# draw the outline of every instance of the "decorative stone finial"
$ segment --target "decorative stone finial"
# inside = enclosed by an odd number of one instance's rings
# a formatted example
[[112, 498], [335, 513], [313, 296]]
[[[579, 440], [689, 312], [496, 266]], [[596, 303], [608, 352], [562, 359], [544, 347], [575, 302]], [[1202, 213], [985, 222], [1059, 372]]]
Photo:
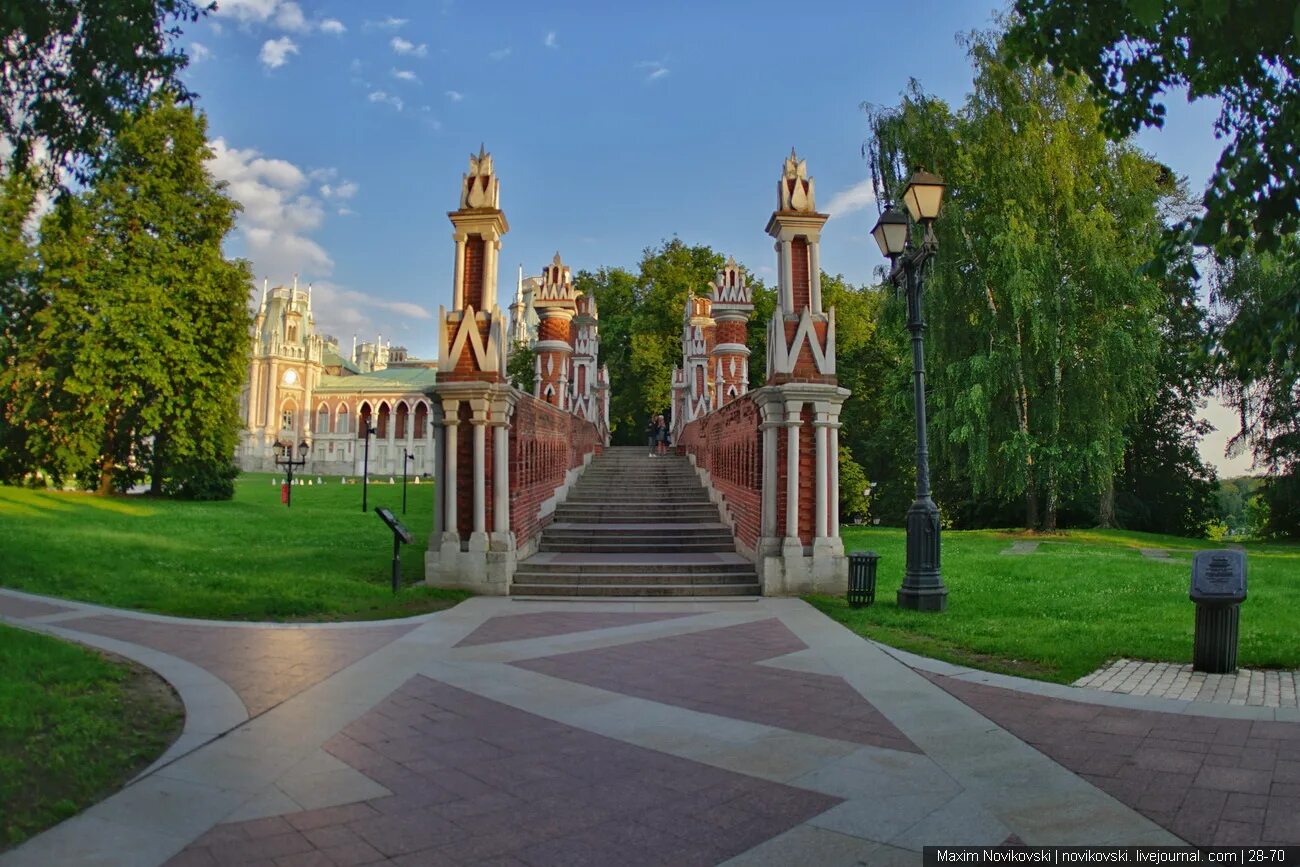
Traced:
[[499, 208], [499, 179], [494, 176], [492, 159], [481, 143], [479, 155], [471, 154], [469, 160], [469, 171], [463, 178], [460, 209]]
[[794, 148], [784, 163], [782, 177], [778, 184], [778, 211], [815, 213], [814, 192], [814, 182], [807, 174], [806, 161], [798, 158]]

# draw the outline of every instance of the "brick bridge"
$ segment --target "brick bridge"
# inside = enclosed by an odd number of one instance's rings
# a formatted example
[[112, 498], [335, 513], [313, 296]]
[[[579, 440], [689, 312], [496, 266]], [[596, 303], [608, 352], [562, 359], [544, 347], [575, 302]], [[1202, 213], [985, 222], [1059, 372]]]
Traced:
[[828, 216], [815, 211], [813, 181], [793, 151], [782, 167], [777, 206], [765, 229], [776, 241], [779, 301], [769, 324], [765, 384], [750, 391], [747, 331], [754, 304], [743, 272], [730, 260], [702, 296], [688, 295], [683, 316], [683, 360], [673, 377], [674, 456], [650, 459], [643, 449], [609, 449], [607, 369], [598, 365], [598, 314], [594, 299], [575, 291], [570, 271], [557, 255], [545, 269], [533, 302], [539, 318], [533, 394], [512, 387], [506, 375], [510, 344], [506, 318], [497, 302], [500, 242], [508, 228], [490, 155], [480, 150], [463, 179], [459, 209], [449, 214], [456, 246], [452, 309], [439, 308], [439, 374], [429, 393], [434, 405], [436, 475], [440, 482], [426, 568], [429, 583], [492, 594], [621, 596], [790, 594], [844, 588], [847, 568], [838, 528], [838, 434], [840, 409], [849, 392], [835, 380], [835, 309], [822, 309], [818, 237]]

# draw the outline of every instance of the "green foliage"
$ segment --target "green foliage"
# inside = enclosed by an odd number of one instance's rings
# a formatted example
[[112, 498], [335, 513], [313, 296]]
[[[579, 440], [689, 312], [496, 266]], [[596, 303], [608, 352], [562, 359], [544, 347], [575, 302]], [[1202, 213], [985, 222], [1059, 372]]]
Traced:
[[[239, 423], [236, 400], [246, 372], [250, 273], [246, 263], [226, 261], [220, 245], [233, 227], [237, 206], [207, 172], [206, 121], [161, 91], [119, 130], [90, 188], [78, 194], [64, 194], [41, 223], [39, 273], [29, 298], [34, 311], [14, 350], [15, 365], [0, 373], [0, 399], [22, 440], [17, 460], [3, 462], [7, 478], [40, 468], [57, 483], [75, 482], [108, 494], [148, 475], [161, 494], [176, 467], [199, 477], [222, 472], [234, 451]], [[171, 488], [179, 490], [192, 486], [181, 478]]]
[[1256, 477], [1246, 476], [1219, 480], [1216, 496], [1216, 518], [1226, 529], [1237, 535], [1256, 535], [1261, 527], [1261, 512], [1258, 504], [1259, 492], [1264, 480]]
[[204, 501], [231, 500], [235, 493], [235, 481], [240, 471], [233, 463], [191, 458], [177, 463], [164, 483], [163, 490], [167, 495], [181, 499]]
[[77, 0], [25, 0], [0, 5], [0, 43], [5, 73], [0, 79], [0, 135], [15, 144], [13, 163], [21, 171], [32, 164], [41, 144], [47, 153], [46, 180], [54, 182], [59, 167], [69, 166], [83, 182], [102, 157], [102, 148], [121, 128], [126, 114], [145, 105], [159, 89], [168, 89], [187, 101], [191, 97], [177, 77], [188, 60], [175, 45], [182, 23], [195, 21], [215, 5], [191, 0], [110, 0], [88, 3]]
[[847, 446], [840, 445], [838, 458], [839, 480], [839, 511], [841, 523], [863, 523], [869, 518], [869, 484], [866, 474], [860, 465], [853, 460], [852, 454]]
[[1226, 142], [1204, 199], [1205, 215], [1191, 222], [1198, 243], [1237, 253], [1251, 245], [1269, 251], [1300, 229], [1300, 173], [1295, 172], [1294, 132], [1300, 128], [1300, 6], [1275, 0], [1153, 0], [1101, 3], [1078, 0], [1016, 0], [1007, 41], [1017, 59], [1030, 64], [1045, 60], [1061, 72], [1073, 71], [1083, 75], [1102, 108], [1101, 118], [1112, 135], [1119, 139], [1145, 126], [1162, 126], [1166, 110], [1160, 98], [1169, 89], [1186, 87], [1189, 98], [1210, 97], [1223, 101], [1215, 132]]
[[1300, 469], [1289, 473], [1269, 477], [1265, 479], [1257, 506], [1261, 537], [1275, 539], [1300, 539]]
[[535, 383], [536, 367], [536, 353], [533, 348], [523, 345], [516, 345], [511, 348], [507, 366], [507, 375], [513, 387], [528, 393], [532, 393]]
[[1065, 494], [1076, 491], [1105, 492], [1121, 466], [1127, 425], [1149, 400], [1158, 345], [1155, 316], [1162, 295], [1154, 280], [1140, 272], [1162, 233], [1157, 207], [1165, 172], [1130, 146], [1107, 143], [1098, 130], [1099, 112], [1081, 83], [1053, 76], [1045, 67], [1011, 69], [990, 37], [977, 35], [969, 44], [976, 75], [973, 92], [956, 112], [912, 83], [896, 110], [872, 112], [870, 151], [880, 199], [896, 198], [913, 167], [924, 166], [942, 175], [950, 185], [944, 211], [936, 225], [940, 249], [927, 284], [925, 303], [932, 444], [936, 474], [974, 498], [999, 502], [1024, 498], [1026, 526], [1054, 529]]

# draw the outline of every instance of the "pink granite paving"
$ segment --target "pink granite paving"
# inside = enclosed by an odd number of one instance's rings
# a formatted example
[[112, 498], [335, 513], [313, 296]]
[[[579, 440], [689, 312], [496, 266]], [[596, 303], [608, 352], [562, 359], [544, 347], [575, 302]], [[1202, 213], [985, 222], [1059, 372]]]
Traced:
[[326, 744], [327, 750], [394, 792], [392, 796], [347, 805], [217, 826], [169, 861], [166, 867], [212, 867], [216, 865], [414, 865], [507, 864], [555, 867], [718, 864], [841, 803], [834, 797], [733, 773], [573, 728], [418, 675]]
[[646, 613], [624, 612], [541, 612], [491, 617], [454, 646], [461, 647], [530, 639], [693, 616], [706, 612]]
[[147, 646], [179, 657], [202, 667], [229, 685], [243, 701], [251, 717], [257, 715], [347, 667], [404, 635], [418, 624], [340, 629], [265, 627], [244, 627], [172, 623], [115, 616], [99, 616], [75, 621], [68, 625], [78, 630]]
[[1300, 723], [1240, 720], [1126, 709], [1050, 698], [938, 676], [926, 675], [944, 689], [1057, 762], [1190, 843], [1200, 845], [1300, 844]]
[[40, 601], [24, 599], [0, 594], [0, 615], [15, 618], [26, 618], [66, 612], [74, 610], [70, 607], [52, 604]]
[[761, 661], [807, 649], [806, 645], [776, 618], [756, 622], [603, 648], [515, 662], [518, 667], [595, 687], [720, 716], [756, 722], [788, 730], [902, 751], [921, 752], [917, 746], [840, 677], [756, 665]]

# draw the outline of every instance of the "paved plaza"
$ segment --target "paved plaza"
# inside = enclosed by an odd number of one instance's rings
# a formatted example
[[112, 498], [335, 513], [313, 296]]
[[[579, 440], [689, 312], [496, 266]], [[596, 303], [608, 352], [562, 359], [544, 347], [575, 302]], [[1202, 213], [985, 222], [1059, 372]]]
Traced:
[[0, 866], [101, 865], [506, 865], [916, 864], [924, 844], [1300, 844], [1300, 709], [1215, 703], [1029, 682], [927, 660], [862, 640], [797, 599], [654, 602], [546, 602], [477, 597], [445, 612], [395, 622], [299, 625], [220, 623], [147, 615], [0, 591], [0, 618], [117, 653], [148, 665], [174, 684], [188, 709], [184, 733], [162, 758], [122, 791], [2, 856]]

